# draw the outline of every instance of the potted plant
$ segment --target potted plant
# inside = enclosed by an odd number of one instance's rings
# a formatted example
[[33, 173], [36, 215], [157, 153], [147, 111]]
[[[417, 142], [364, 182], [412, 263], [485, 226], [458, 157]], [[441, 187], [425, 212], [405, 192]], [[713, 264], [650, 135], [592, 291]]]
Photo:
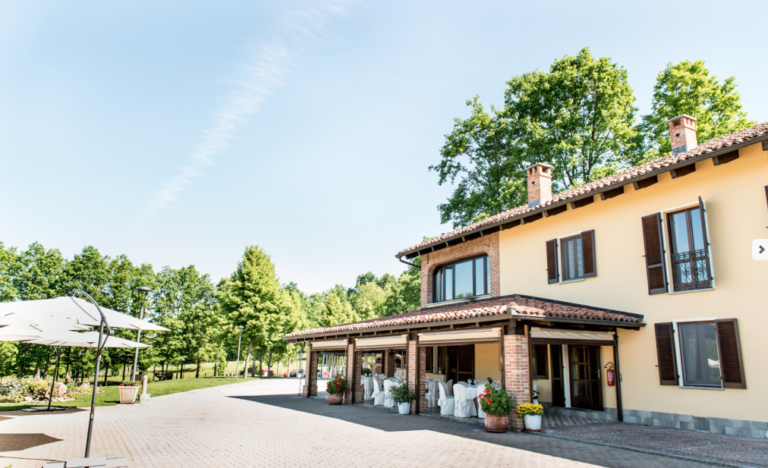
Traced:
[[517, 409], [517, 416], [524, 419], [526, 431], [540, 432], [541, 426], [541, 420], [543, 413], [543, 408], [541, 404], [527, 403], [520, 405]]
[[409, 414], [411, 401], [417, 398], [417, 394], [410, 391], [406, 382], [402, 382], [404, 383], [390, 387], [390, 391], [394, 403], [398, 405], [398, 410], [399, 414]]
[[486, 413], [485, 422], [486, 432], [501, 433], [507, 432], [509, 425], [508, 414], [512, 411], [514, 404], [513, 399], [502, 389], [497, 389], [486, 383], [485, 391], [477, 396], [482, 409]]
[[347, 385], [347, 381], [345, 377], [341, 376], [337, 376], [330, 380], [327, 384], [327, 392], [329, 396], [328, 400], [330, 405], [338, 405], [342, 403], [344, 395], [348, 390]]
[[139, 381], [128, 381], [120, 383], [119, 394], [120, 404], [134, 404], [139, 390]]

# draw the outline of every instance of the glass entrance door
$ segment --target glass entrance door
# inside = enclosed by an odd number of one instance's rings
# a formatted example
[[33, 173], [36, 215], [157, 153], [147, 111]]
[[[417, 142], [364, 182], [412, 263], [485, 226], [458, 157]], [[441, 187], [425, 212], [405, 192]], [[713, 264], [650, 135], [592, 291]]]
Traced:
[[599, 347], [595, 346], [577, 345], [571, 345], [569, 348], [569, 356], [571, 388], [571, 406], [575, 407], [603, 411], [600, 376]]

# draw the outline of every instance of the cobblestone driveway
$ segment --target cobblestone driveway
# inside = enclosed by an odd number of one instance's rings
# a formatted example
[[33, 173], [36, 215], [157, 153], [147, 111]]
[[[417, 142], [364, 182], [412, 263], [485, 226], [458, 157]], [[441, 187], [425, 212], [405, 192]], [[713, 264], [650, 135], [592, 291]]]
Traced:
[[[307, 399], [279, 393], [294, 393], [299, 385], [294, 379], [276, 379], [243, 383], [154, 398], [142, 405], [97, 408], [92, 454], [111, 457], [121, 456], [131, 461], [131, 468], [158, 467], [291, 467], [299, 464], [317, 467], [345, 466], [364, 467], [573, 467], [596, 466], [634, 467], [702, 467], [699, 463], [527, 434], [488, 434], [476, 426], [417, 416], [403, 416], [372, 408], [344, 406], [329, 407], [323, 400]], [[53, 414], [4, 413], [0, 425], [0, 468], [12, 463], [14, 468], [39, 467], [47, 460], [61, 460], [82, 456], [88, 411]]]

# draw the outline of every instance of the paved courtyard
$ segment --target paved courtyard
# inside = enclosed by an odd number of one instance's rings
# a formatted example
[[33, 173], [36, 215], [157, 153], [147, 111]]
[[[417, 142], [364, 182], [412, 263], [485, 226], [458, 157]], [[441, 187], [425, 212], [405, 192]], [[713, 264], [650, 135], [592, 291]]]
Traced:
[[[298, 464], [310, 464], [315, 467], [347, 466], [364, 467], [575, 467], [598, 466], [625, 467], [698, 467], [707, 466], [696, 462], [530, 434], [488, 434], [477, 426], [424, 417], [402, 416], [376, 408], [341, 406], [332, 407], [317, 399], [304, 399], [297, 396], [298, 383], [294, 378], [247, 382], [155, 398], [142, 405], [97, 408], [92, 455], [127, 458], [133, 467], [292, 467]], [[70, 411], [54, 414], [0, 413], [0, 468], [12, 464], [14, 468], [41, 467], [44, 462], [82, 456], [88, 411]]]

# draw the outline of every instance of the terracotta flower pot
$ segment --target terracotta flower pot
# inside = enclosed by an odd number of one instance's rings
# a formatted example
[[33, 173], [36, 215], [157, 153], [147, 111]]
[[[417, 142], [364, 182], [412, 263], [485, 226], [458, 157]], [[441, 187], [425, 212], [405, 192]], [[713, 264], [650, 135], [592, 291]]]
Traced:
[[493, 415], [486, 413], [485, 418], [485, 427], [487, 432], [496, 433], [504, 433], [508, 431], [509, 425], [509, 421], [507, 415]]
[[328, 396], [329, 405], [338, 405], [342, 404], [343, 399], [343, 395], [342, 393], [338, 393], [336, 394], [332, 394]]

